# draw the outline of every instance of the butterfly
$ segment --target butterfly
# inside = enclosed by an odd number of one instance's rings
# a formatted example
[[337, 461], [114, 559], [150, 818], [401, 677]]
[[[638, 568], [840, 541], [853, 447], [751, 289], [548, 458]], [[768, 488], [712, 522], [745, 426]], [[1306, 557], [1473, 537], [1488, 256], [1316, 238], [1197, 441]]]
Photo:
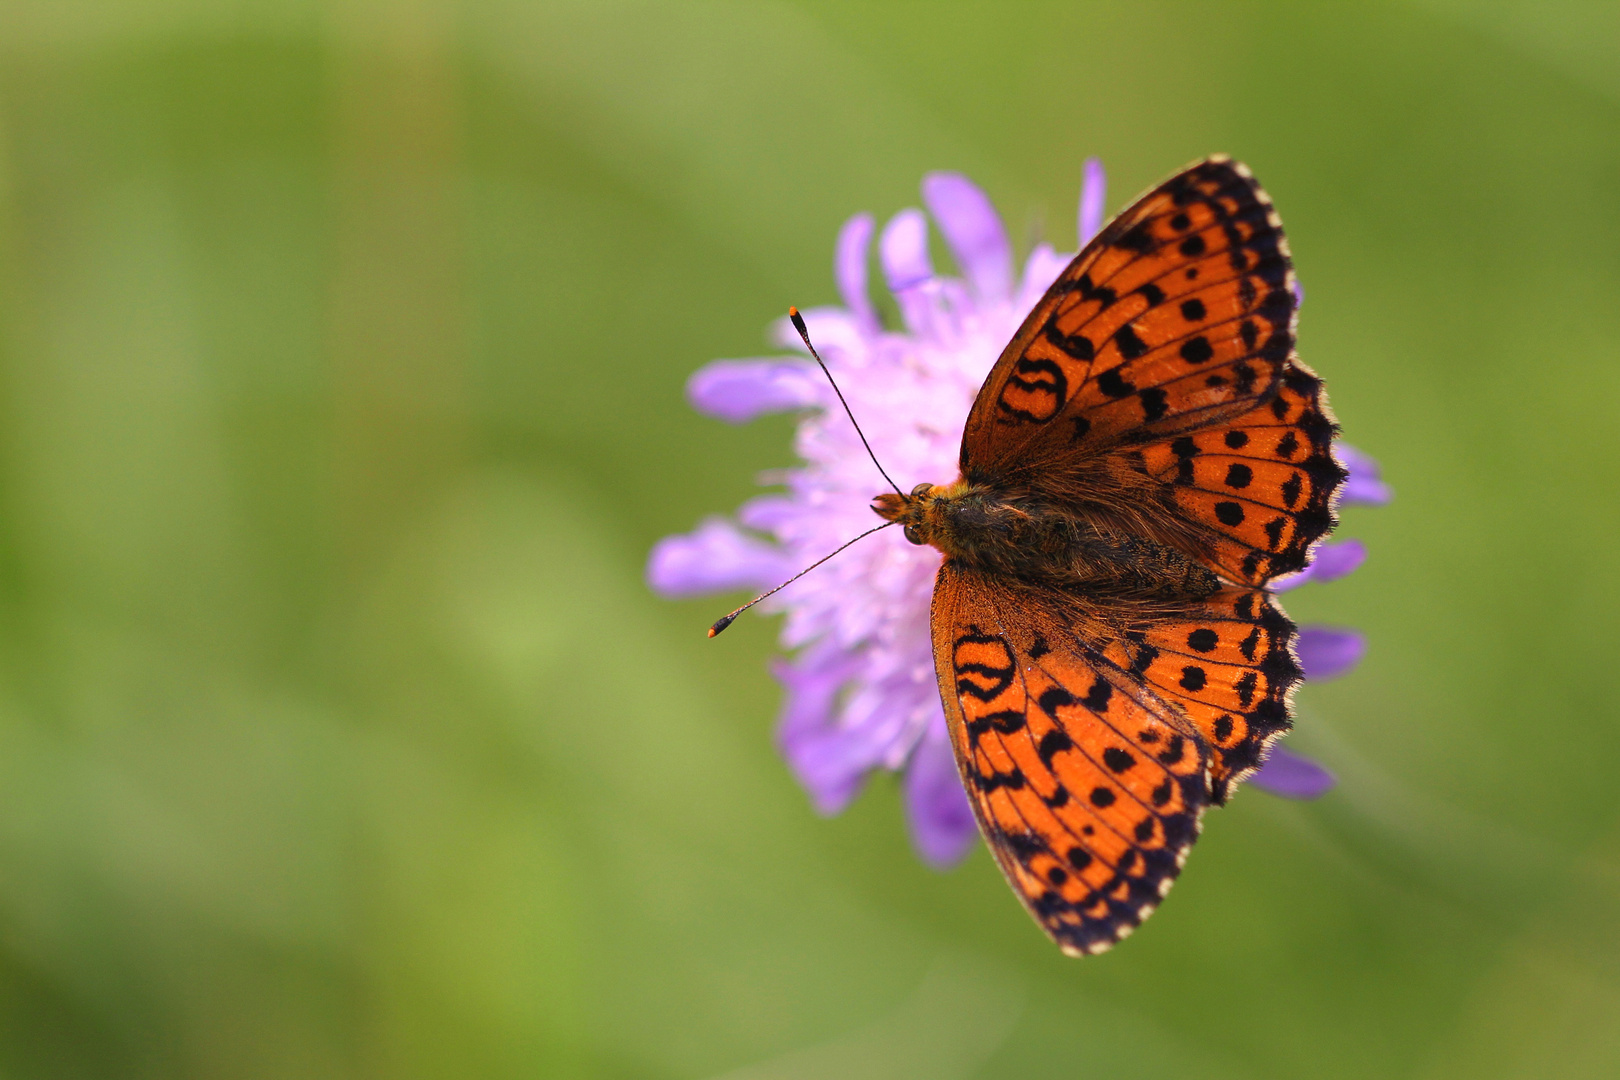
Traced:
[[1295, 628], [1265, 585], [1307, 563], [1312, 546], [1334, 528], [1334, 494], [1347, 475], [1330, 450], [1337, 430], [1319, 378], [1296, 357], [1296, 289], [1289, 248], [1269, 198], [1244, 165], [1217, 155], [1193, 164], [1143, 195], [1088, 243], [1034, 307], [987, 377], [966, 420], [958, 480], [876, 496], [872, 507], [911, 541], [943, 552], [930, 611], [935, 666], [955, 756], [982, 833], [1014, 892], [1064, 952], [1076, 955], [1105, 951], [1149, 916], [1174, 882], [1198, 833], [1205, 808], [1224, 803], [1290, 724], [1290, 694], [1302, 675], [1293, 647]]

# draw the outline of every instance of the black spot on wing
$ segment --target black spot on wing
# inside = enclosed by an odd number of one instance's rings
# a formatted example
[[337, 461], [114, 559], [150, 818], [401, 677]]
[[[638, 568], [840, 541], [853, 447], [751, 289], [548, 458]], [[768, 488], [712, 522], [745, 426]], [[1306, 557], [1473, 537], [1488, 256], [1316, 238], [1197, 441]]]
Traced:
[[1071, 289], [1080, 296], [1082, 300], [1099, 302], [1099, 308], [1106, 308], [1112, 305], [1117, 298], [1114, 290], [1106, 286], [1097, 286], [1093, 284], [1089, 274], [1083, 274], [1073, 282]]
[[1115, 242], [1118, 246], [1144, 254], [1153, 251], [1157, 246], [1157, 242], [1152, 237], [1147, 220], [1137, 224], [1119, 236]]
[[1025, 714], [1017, 710], [1002, 710], [977, 716], [965, 724], [969, 739], [975, 742], [993, 729], [1002, 734], [1012, 734], [1023, 729], [1027, 721]]
[[1136, 387], [1124, 379], [1117, 369], [1110, 369], [1097, 376], [1097, 385], [1102, 392], [1112, 398], [1122, 398], [1136, 391]]
[[1093, 342], [1081, 333], [1064, 334], [1054, 319], [1045, 326], [1044, 335], [1048, 342], [1077, 361], [1086, 362], [1095, 358], [1095, 348]]
[[1178, 354], [1187, 362], [1195, 365], [1205, 363], [1214, 356], [1214, 350], [1209, 341], [1203, 336], [1199, 335], [1191, 338], [1181, 344]]
[[1105, 749], [1102, 756], [1105, 764], [1111, 770], [1116, 773], [1122, 773], [1131, 768], [1135, 763], [1135, 758], [1127, 751], [1121, 748], [1112, 746]]
[[973, 784], [983, 793], [987, 795], [998, 789], [1020, 790], [1026, 786], [1027, 781], [1021, 770], [1014, 766], [1009, 773], [1000, 773], [995, 771], [973, 772]]
[[1127, 360], [1135, 359], [1145, 354], [1149, 347], [1138, 335], [1135, 329], [1131, 324], [1127, 323], [1119, 328], [1115, 333], [1113, 339], [1122, 356]]
[[1057, 719], [1057, 708], [1073, 704], [1075, 699], [1068, 691], [1058, 686], [1052, 686], [1045, 690], [1038, 698], [1038, 704], [1046, 714], [1054, 719]]
[[1037, 752], [1043, 764], [1050, 768], [1054, 757], [1058, 754], [1072, 749], [1074, 745], [1069, 736], [1061, 729], [1053, 728], [1044, 735], [1037, 746]]
[[1298, 500], [1301, 493], [1302, 485], [1300, 475], [1295, 472], [1281, 487], [1281, 492], [1286, 506], [1292, 509]]

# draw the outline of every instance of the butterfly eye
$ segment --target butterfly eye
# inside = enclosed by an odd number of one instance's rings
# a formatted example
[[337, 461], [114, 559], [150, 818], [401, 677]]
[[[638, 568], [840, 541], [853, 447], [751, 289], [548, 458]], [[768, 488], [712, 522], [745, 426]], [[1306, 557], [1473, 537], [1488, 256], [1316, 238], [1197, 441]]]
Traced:
[[926, 494], [932, 489], [933, 485], [925, 482], [917, 485], [912, 489], [911, 494], [912, 498], [920, 497]]
[[910, 542], [915, 545], [923, 545], [927, 542], [920, 527], [914, 524], [909, 524], [903, 527], [904, 536]]

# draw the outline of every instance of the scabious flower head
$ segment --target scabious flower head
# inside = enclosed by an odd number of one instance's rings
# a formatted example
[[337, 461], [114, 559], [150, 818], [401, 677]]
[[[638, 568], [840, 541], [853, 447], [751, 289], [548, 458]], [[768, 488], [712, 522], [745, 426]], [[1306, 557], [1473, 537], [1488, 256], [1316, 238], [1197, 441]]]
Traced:
[[[904, 209], [888, 221], [877, 241], [878, 262], [901, 319], [899, 328], [885, 329], [872, 303], [866, 278], [875, 222], [865, 213], [851, 218], [839, 233], [833, 270], [843, 305], [802, 312], [813, 338], [884, 467], [902, 488], [954, 480], [965, 418], [988, 371], [1024, 317], [1071, 258], [1039, 244], [1018, 269], [1001, 222], [985, 194], [960, 174], [932, 173], [923, 180], [922, 199], [962, 276], [938, 274], [929, 256], [929, 216], [919, 209]], [[779, 748], [820, 813], [844, 810], [874, 770], [902, 772], [904, 800], [915, 848], [931, 866], [951, 866], [970, 850], [977, 830], [952, 757], [933, 667], [928, 608], [941, 553], [886, 529], [854, 546], [759, 606], [786, 615], [779, 640], [789, 654], [773, 665], [786, 694], [778, 731]], [[770, 412], [799, 411], [795, 450], [803, 465], [764, 476], [761, 482], [784, 489], [745, 502], [732, 521], [714, 517], [689, 534], [667, 537], [654, 548], [646, 570], [650, 586], [665, 596], [684, 597], [731, 590], [764, 591], [871, 526], [870, 498], [886, 486], [829, 386], [785, 318], [772, 326], [772, 339], [801, 356], [715, 361], [693, 375], [686, 390], [694, 409], [736, 424]], [[1341, 675], [1358, 661], [1366, 644], [1356, 632], [1309, 626], [1301, 631], [1298, 651], [1308, 679]], [[1283, 795], [1314, 798], [1334, 783], [1326, 769], [1278, 749], [1253, 782]], [[1357, 541], [1321, 545], [1314, 562], [1278, 587], [1343, 577], [1366, 557]], [[1099, 163], [1086, 162], [1077, 233], [1083, 245], [1102, 225], [1104, 178]], [[1341, 455], [1364, 502], [1386, 493], [1369, 458], [1349, 451]]]

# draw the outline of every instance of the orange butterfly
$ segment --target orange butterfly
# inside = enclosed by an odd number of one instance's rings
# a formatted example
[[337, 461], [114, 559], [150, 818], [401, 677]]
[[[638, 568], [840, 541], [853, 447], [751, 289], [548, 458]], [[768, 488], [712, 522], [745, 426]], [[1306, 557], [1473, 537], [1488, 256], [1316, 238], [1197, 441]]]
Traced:
[[930, 616], [937, 677], [961, 774], [984, 835], [1009, 882], [1042, 927], [1070, 955], [1101, 952], [1131, 932], [1154, 909], [1179, 873], [1207, 805], [1222, 803], [1289, 725], [1289, 694], [1302, 675], [1292, 647], [1295, 628], [1264, 587], [1273, 577], [1303, 568], [1312, 545], [1332, 529], [1334, 493], [1346, 475], [1330, 452], [1336, 430], [1319, 380], [1294, 354], [1297, 301], [1289, 250], [1271, 202], [1244, 166], [1219, 155], [1192, 165], [1144, 195], [1089, 243], [1035, 306], [988, 376], [968, 417], [956, 482], [877, 496], [873, 508], [915, 542], [944, 552]]
[[[1141, 197], [1090, 241], [1037, 303], [984, 382], [966, 421], [956, 482], [876, 495], [872, 508], [911, 541], [943, 552], [931, 612], [935, 668], [957, 764], [982, 832], [1014, 891], [1065, 952], [1076, 955], [1109, 949], [1150, 914], [1178, 875], [1208, 805], [1223, 803], [1289, 725], [1289, 695], [1301, 677], [1293, 625], [1264, 586], [1306, 564], [1312, 546], [1334, 527], [1334, 496], [1347, 475], [1330, 450], [1336, 430], [1319, 380], [1294, 353], [1297, 294], [1287, 243], [1270, 201], [1245, 167], [1218, 155], [1192, 165]], [[713, 624], [714, 637], [741, 613], [829, 559], [832, 554]], [[797, 310], [791, 320], [819, 363]]]

